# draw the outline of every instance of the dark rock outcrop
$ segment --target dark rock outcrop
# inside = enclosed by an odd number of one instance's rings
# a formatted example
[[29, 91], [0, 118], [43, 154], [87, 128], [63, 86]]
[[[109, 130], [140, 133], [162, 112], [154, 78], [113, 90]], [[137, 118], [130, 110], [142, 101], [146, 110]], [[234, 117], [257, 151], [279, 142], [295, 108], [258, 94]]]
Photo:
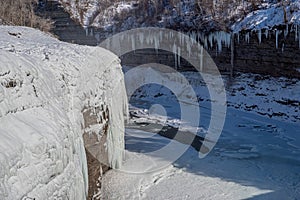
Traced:
[[86, 31], [79, 23], [72, 19], [71, 18], [70, 14], [66, 12], [60, 3], [56, 0], [47, 0], [43, 2], [45, 3], [39, 4], [39, 5], [38, 9], [37, 7], [37, 14], [45, 18], [50, 18], [53, 22], [54, 20], [54, 26], [50, 33], [52, 33], [58, 37], [58, 39], [66, 42], [84, 45], [96, 46], [97, 45], [97, 41], [95, 37], [91, 34], [91, 32]]

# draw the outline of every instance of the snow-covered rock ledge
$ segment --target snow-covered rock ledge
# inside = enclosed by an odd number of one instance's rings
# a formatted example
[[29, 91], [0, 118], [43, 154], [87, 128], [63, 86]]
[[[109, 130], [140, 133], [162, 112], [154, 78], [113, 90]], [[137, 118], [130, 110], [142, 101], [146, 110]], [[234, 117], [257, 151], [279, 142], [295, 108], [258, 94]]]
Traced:
[[[100, 141], [102, 136], [106, 136], [104, 151], [107, 155], [107, 160], [112, 168], [116, 168], [121, 165], [124, 146], [124, 114], [127, 110], [127, 100], [122, 71], [117, 57], [111, 53], [98, 47], [91, 47], [74, 45], [61, 42], [44, 33], [33, 29], [21, 27], [0, 26], [0, 167], [0, 199], [86, 199], [88, 188], [87, 162], [83, 138], [83, 133], [87, 139], [89, 135], [98, 136], [88, 143]], [[92, 116], [90, 121], [86, 113]]]

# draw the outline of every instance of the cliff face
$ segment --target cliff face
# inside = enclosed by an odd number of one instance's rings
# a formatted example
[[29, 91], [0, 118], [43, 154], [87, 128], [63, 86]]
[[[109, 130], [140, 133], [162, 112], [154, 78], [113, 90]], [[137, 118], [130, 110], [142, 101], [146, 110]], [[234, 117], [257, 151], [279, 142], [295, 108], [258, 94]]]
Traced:
[[64, 7], [56, 0], [47, 0], [37, 8], [37, 14], [43, 17], [44, 18], [50, 18], [53, 22], [53, 27], [50, 31], [57, 36], [60, 40], [71, 43], [95, 46], [97, 45], [97, 41], [95, 37], [88, 34], [86, 32], [82, 26], [76, 21], [72, 19], [69, 13], [65, 11]]
[[[87, 163], [103, 163], [97, 166], [105, 168], [109, 167], [116, 168], [121, 165], [124, 147], [124, 114], [127, 109], [127, 99], [125, 91], [123, 76], [118, 58], [111, 53], [98, 47], [79, 46], [61, 42], [44, 33], [30, 28], [1, 26], [0, 31], [0, 59], [1, 63], [0, 72], [0, 195], [2, 199], [24, 199], [28, 198], [43, 199], [86, 199], [88, 192], [88, 181], [93, 182]], [[100, 177], [93, 177], [96, 181]], [[94, 149], [90, 147], [98, 147]]]
[[[299, 68], [300, 64], [299, 53], [299, 29], [298, 25], [300, 13], [299, 9], [300, 7], [298, 1], [291, 1], [290, 5], [283, 5], [276, 3], [265, 4], [259, 9], [246, 15], [232, 26], [233, 33], [220, 31], [207, 33], [205, 30], [197, 30], [190, 27], [188, 32], [186, 29], [189, 23], [194, 23], [194, 18], [188, 18], [188, 13], [196, 7], [180, 4], [183, 16], [187, 17], [182, 25], [171, 27], [176, 30], [185, 32], [198, 41], [202, 43], [221, 71], [225, 73], [230, 73], [236, 71], [268, 74], [274, 76], [278, 76], [299, 77]], [[141, 3], [136, 5], [132, 2], [120, 4], [111, 5], [106, 13], [112, 15], [111, 18], [98, 18], [94, 16], [100, 14], [99, 5], [95, 4], [95, 1], [88, 1], [76, 4], [65, 0], [61, 6], [57, 1], [47, 1], [43, 14], [54, 19], [56, 27], [53, 31], [61, 40], [81, 44], [95, 45], [100, 42], [111, 34], [128, 29], [147, 25], [138, 20], [131, 18], [123, 19], [119, 17], [113, 17], [125, 12], [125, 16], [130, 12], [135, 12], [137, 6], [141, 6]], [[153, 62], [162, 63], [176, 67], [174, 52], [159, 52], [159, 57], [156, 50], [139, 50], [121, 57], [122, 63], [126, 65], [136, 65]], [[181, 59], [180, 67], [184, 70], [188, 70], [192, 69], [190, 64]], [[111, 25], [104, 28], [92, 22], [96, 20], [101, 20]], [[214, 29], [212, 25], [200, 23], [201, 27], [205, 27], [209, 30]], [[150, 26], [168, 27], [167, 24], [160, 24], [156, 22]], [[203, 1], [198, 3], [203, 7], [214, 7], [213, 4], [206, 5]], [[85, 29], [80, 25], [71, 19], [70, 16], [80, 21], [80, 23], [86, 26]], [[81, 17], [79, 12], [85, 6], [87, 6], [86, 13], [85, 11]], [[288, 22], [288, 28], [286, 28], [284, 17], [285, 11]], [[233, 13], [232, 16], [243, 16], [240, 12]], [[234, 32], [234, 42], [231, 47], [231, 36]], [[205, 14], [197, 16], [206, 20]], [[248, 4], [244, 4], [245, 9], [250, 9]], [[187, 5], [193, 5], [190, 1]], [[87, 26], [97, 26], [95, 28]], [[107, 27], [116, 27], [111, 29]]]
[[[299, 30], [300, 26], [296, 25], [287, 25], [285, 26], [278, 26], [271, 30], [266, 29], [254, 31], [244, 31], [232, 34], [223, 32], [216, 32], [208, 35], [192, 32], [187, 33], [191, 38], [196, 40], [202, 44], [216, 64], [221, 72], [226, 73], [238, 72], [255, 73], [274, 76], [282, 76], [300, 78], [300, 55]], [[140, 49], [122, 56], [121, 59], [123, 65], [134, 66], [150, 63], [160, 63], [174, 67], [180, 70], [195, 70], [193, 66], [182, 57], [179, 53], [188, 52], [191, 47], [183, 42], [181, 45], [178, 45], [179, 50], [176, 52], [159, 50], [160, 43], [165, 43], [158, 38], [154, 38], [158, 46], [158, 50], [150, 49]], [[200, 49], [190, 53], [189, 57], [189, 61], [194, 60], [200, 56]], [[137, 39], [135, 47], [141, 39]], [[207, 67], [204, 64], [204, 69]]]
[[222, 52], [217, 54], [215, 49], [211, 49], [209, 52], [212, 57], [221, 70], [230, 72], [231, 68], [231, 56], [233, 56], [233, 70], [239, 72], [247, 72], [275, 76], [282, 76], [300, 78], [300, 49], [298, 35], [299, 33], [295, 30], [296, 25], [294, 26], [283, 26], [275, 28], [272, 30], [266, 30], [247, 32], [243, 32], [234, 35], [234, 49], [227, 48], [223, 48]]

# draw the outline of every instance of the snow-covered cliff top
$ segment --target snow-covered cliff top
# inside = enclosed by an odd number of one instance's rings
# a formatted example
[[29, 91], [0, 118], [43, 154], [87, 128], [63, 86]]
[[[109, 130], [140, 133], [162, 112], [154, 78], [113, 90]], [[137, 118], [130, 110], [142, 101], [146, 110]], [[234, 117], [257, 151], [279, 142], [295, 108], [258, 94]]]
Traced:
[[242, 30], [264, 29], [265, 28], [270, 29], [275, 26], [287, 24], [300, 24], [300, 4], [299, 0], [291, 0], [278, 2], [273, 0], [253, 1], [248, 0], [242, 1], [223, 1], [221, 2], [216, 0], [208, 2], [207, 1], [181, 0], [169, 2], [170, 1], [164, 1], [160, 3], [152, 1], [121, 1], [105, 2], [93, 0], [82, 1], [64, 0], [59, 0], [72, 17], [81, 23], [84, 27], [93, 26], [99, 28], [103, 28], [105, 31], [113, 33], [139, 27], [145, 27], [149, 26], [164, 27], [183, 30], [197, 30], [207, 32], [222, 30], [229, 31], [238, 32]]
[[271, 29], [275, 26], [289, 24], [295, 24], [299, 25], [300, 23], [300, 3], [298, 0], [294, 0], [289, 3], [282, 4], [284, 3], [267, 4], [263, 5], [261, 9], [255, 11], [248, 14], [245, 18], [241, 19], [239, 19], [232, 27], [233, 32], [238, 32], [242, 30], [250, 30]]
[[[1, 64], [0, 73], [0, 199], [24, 199], [28, 198], [43, 199], [85, 199], [87, 191], [87, 166], [82, 134], [83, 119], [82, 110], [87, 107], [94, 108], [104, 103], [110, 111], [107, 147], [109, 155], [109, 161], [112, 167], [117, 167], [121, 164], [124, 146], [123, 139], [124, 128], [123, 121], [123, 112], [127, 102], [125, 92], [122, 73], [118, 58], [110, 52], [99, 47], [91, 47], [68, 44], [59, 41], [42, 32], [33, 29], [21, 27], [0, 26], [0, 58]], [[114, 94], [118, 94], [118, 98], [114, 98]]]
[[147, 1], [141, 0], [123, 1], [119, 0], [113, 1], [104, 1], [90, 0], [84, 1], [62, 0], [57, 0], [62, 3], [62, 4], [66, 11], [70, 13], [72, 18], [79, 22], [84, 27], [95, 27], [100, 29], [107, 34], [110, 34], [141, 27], [162, 27], [174, 29], [178, 29], [179, 27], [183, 30], [201, 30], [206, 31], [211, 29], [216, 30], [220, 30], [218, 19], [212, 19], [209, 13], [205, 13], [204, 8], [201, 2], [201, 9], [198, 4], [198, 3], [192, 0], [161, 1]]

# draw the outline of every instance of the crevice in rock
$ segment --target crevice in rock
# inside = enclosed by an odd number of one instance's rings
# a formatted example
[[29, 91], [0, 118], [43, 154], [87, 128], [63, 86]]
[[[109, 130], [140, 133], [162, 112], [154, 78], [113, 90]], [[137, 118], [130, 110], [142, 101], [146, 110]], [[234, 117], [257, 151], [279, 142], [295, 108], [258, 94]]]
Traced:
[[109, 122], [109, 118], [108, 107], [104, 105], [99, 106], [101, 107], [93, 108], [86, 108], [82, 111], [84, 120], [84, 132], [83, 137], [87, 159], [88, 171], [89, 186], [88, 191], [88, 200], [95, 199], [95, 200], [100, 198], [101, 180], [102, 175], [110, 169], [108, 165], [108, 153], [106, 147], [107, 138]]

